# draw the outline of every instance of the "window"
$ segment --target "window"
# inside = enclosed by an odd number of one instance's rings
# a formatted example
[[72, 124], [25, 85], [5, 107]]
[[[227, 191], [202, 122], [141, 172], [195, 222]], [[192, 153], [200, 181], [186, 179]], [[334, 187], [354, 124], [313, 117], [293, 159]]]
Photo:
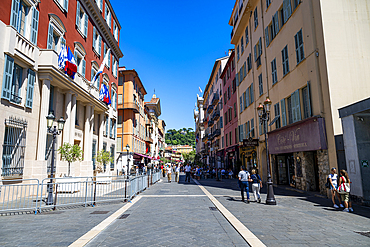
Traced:
[[103, 0], [95, 0], [96, 3], [100, 11], [102, 11], [103, 7]]
[[239, 44], [237, 47], [237, 60], [239, 60], [240, 56], [239, 48]]
[[117, 137], [117, 150], [120, 151], [122, 150], [122, 137]]
[[254, 11], [254, 24], [255, 30], [257, 28], [258, 24], [258, 19], [257, 6]]
[[93, 47], [95, 52], [100, 56], [101, 54], [101, 48], [102, 38], [99, 34], [96, 28], [94, 26], [93, 28]]
[[241, 96], [239, 101], [240, 105], [240, 114], [243, 110], [243, 97]]
[[275, 59], [271, 62], [272, 78], [272, 84], [275, 84], [277, 81], [277, 77], [276, 62], [276, 58], [273, 58]]
[[123, 86], [124, 76], [125, 75], [123, 75], [119, 77], [118, 80], [118, 86]]
[[284, 77], [289, 71], [289, 64], [288, 53], [288, 49], [286, 45], [282, 51], [282, 56], [283, 72]]
[[29, 6], [26, 2], [18, 0], [13, 0], [12, 3], [10, 23], [22, 36], [28, 39], [35, 45], [37, 44], [38, 25], [39, 17], [39, 11], [33, 6]]
[[110, 29], [111, 27], [111, 12], [109, 8], [107, 2], [105, 5], [105, 19], [109, 27]]
[[111, 158], [112, 160], [110, 164], [110, 169], [113, 170], [114, 170], [115, 162], [114, 156], [116, 155], [114, 155], [115, 151], [115, 145], [111, 145], [110, 152]]
[[302, 96], [303, 110], [303, 115], [304, 119], [308, 118], [312, 116], [311, 106], [310, 93], [310, 83], [308, 82], [306, 87], [302, 88]]
[[272, 17], [271, 32], [271, 36], [270, 40], [273, 40], [275, 38], [279, 31], [279, 21], [278, 14], [279, 16], [279, 11], [277, 11]]
[[275, 124], [276, 129], [281, 127], [280, 116], [280, 110], [279, 103], [278, 103], [274, 105], [275, 119], [276, 117]]
[[281, 109], [281, 115], [280, 117], [282, 121], [280, 122], [282, 122], [282, 126], [286, 126], [287, 125], [286, 118], [286, 112], [285, 99], [283, 99], [280, 101]]
[[62, 11], [68, 12], [68, 0], [54, 0], [54, 1]]
[[[93, 82], [95, 76], [98, 70], [98, 64], [95, 62], [93, 62], [91, 66], [91, 82]], [[94, 86], [99, 89], [100, 87], [100, 80], [99, 75], [93, 85]]]
[[113, 34], [117, 42], [118, 42], [118, 27], [115, 20], [113, 20]]
[[263, 93], [263, 86], [262, 77], [262, 73], [258, 76], [259, 86], [259, 95], [260, 97]]
[[222, 137], [222, 148], [224, 148], [224, 137]]
[[250, 124], [251, 128], [250, 133], [250, 135], [253, 139], [255, 137], [254, 126], [254, 119], [251, 119]]
[[74, 56], [76, 61], [77, 67], [77, 72], [83, 76], [84, 77], [85, 77], [86, 71], [86, 62], [84, 58], [84, 57], [86, 53], [79, 48], [79, 46], [77, 46], [75, 47]]
[[116, 91], [113, 87], [113, 86], [112, 84], [111, 93], [111, 99], [112, 97], [111, 102], [111, 104], [114, 110], [118, 109], [117, 108], [117, 98]]
[[77, 1], [76, 18], [76, 25], [77, 29], [83, 37], [87, 38], [88, 28], [88, 16], [79, 2], [80, 1]]
[[229, 142], [231, 146], [232, 144], [232, 132], [230, 132], [229, 135]]
[[60, 50], [62, 46], [62, 44], [65, 45], [66, 43], [65, 39], [63, 38], [65, 31], [66, 30], [61, 29], [59, 24], [53, 19], [55, 18], [51, 18], [50, 20], [48, 32], [48, 36], [47, 49], [51, 49], [56, 51], [58, 53]]
[[227, 97], [229, 101], [231, 97], [230, 85], [227, 89], [227, 94], [228, 96]]
[[236, 91], [236, 80], [235, 77], [232, 83], [233, 83], [233, 95]]
[[5, 127], [3, 147], [2, 162], [2, 176], [7, 177], [16, 175], [23, 176], [24, 161], [26, 142], [26, 132], [27, 122], [17, 119], [10, 118], [5, 120]]
[[226, 148], [228, 145], [228, 134], [226, 132]]
[[245, 30], [245, 37], [246, 47], [248, 45], [249, 41], [248, 29], [248, 25]]
[[252, 68], [251, 53], [250, 54], [249, 52], [249, 55], [247, 59], [248, 73]]
[[[107, 53], [108, 52], [108, 60], [107, 60], [105, 65], [106, 65], [107, 68], [110, 68], [111, 61], [111, 57], [110, 55], [111, 51], [110, 51], [108, 46], [105, 42], [104, 45], [104, 59]], [[109, 53], [108, 51], [109, 50]]]
[[118, 105], [122, 105], [123, 103], [123, 96], [124, 95], [120, 94], [118, 96]]
[[300, 4], [300, 0], [293, 0], [293, 10], [295, 10], [298, 6]]
[[263, 135], [265, 133], [264, 126], [265, 128], [263, 121], [262, 123], [261, 118], [259, 118], [259, 135]]
[[271, 3], [271, 0], [266, 0], [266, 8], [268, 8]]
[[241, 54], [243, 54], [244, 50], [244, 40], [242, 36], [241, 38]]
[[255, 61], [257, 64], [257, 69], [261, 64], [261, 58], [260, 58], [262, 54], [262, 41], [260, 36], [258, 43], [257, 41], [257, 43], [254, 47], [254, 51]]
[[299, 30], [295, 36], [295, 42], [296, 54], [297, 64], [298, 64], [305, 58], [304, 55], [303, 39], [302, 32], [302, 28], [300, 31]]
[[118, 72], [118, 64], [117, 60], [113, 55], [112, 57], [112, 73], [115, 78], [117, 78]]
[[109, 135], [108, 134], [109, 124], [109, 118], [107, 115], [105, 121], [105, 125], [106, 129], [105, 127], [105, 133], [102, 134], [105, 136]]
[[283, 0], [283, 10], [282, 8], [283, 15], [282, 20], [283, 18], [283, 23], [285, 24], [291, 15], [292, 13], [291, 4], [291, 0]]
[[234, 103], [234, 117], [237, 117], [237, 112], [236, 103]]

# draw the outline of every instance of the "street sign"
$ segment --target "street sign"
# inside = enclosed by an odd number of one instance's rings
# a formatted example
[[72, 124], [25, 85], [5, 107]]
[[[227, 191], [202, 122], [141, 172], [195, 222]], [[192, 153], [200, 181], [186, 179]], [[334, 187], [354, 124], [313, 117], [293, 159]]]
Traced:
[[361, 160], [362, 167], [369, 167], [369, 165], [368, 160]]
[[248, 139], [244, 139], [243, 141], [243, 145], [244, 147], [251, 146], [258, 146], [259, 144], [259, 139], [254, 139], [250, 137]]

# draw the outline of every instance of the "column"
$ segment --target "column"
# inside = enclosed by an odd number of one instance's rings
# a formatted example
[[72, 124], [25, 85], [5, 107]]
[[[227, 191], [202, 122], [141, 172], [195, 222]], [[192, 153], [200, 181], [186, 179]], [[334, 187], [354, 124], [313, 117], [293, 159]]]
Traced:
[[[95, 120], [94, 108], [96, 108], [92, 105], [90, 105], [90, 109], [91, 113], [90, 118], [90, 141], [92, 144], [94, 132]], [[92, 148], [92, 145], [91, 146]]]
[[90, 129], [90, 123], [91, 111], [91, 107], [90, 105], [86, 105], [85, 108], [85, 116], [84, 135], [84, 161], [91, 161], [91, 146]]
[[64, 126], [63, 135], [63, 143], [69, 143], [70, 138], [71, 120], [71, 109], [72, 101], [71, 103], [72, 96], [71, 92], [66, 92], [65, 95], [65, 119], [66, 121]]
[[74, 144], [75, 130], [76, 112], [77, 108], [77, 103], [76, 99], [77, 95], [75, 94], [72, 95], [71, 108], [71, 117], [70, 115], [71, 120], [70, 127], [70, 142], [72, 145]]
[[103, 149], [103, 136], [105, 124], [105, 115], [106, 114], [102, 113], [100, 114], [99, 115], [99, 124], [98, 128], [99, 126], [98, 135], [98, 149], [101, 150]]
[[48, 109], [49, 111], [50, 90], [50, 84], [51, 78], [48, 77], [47, 79], [43, 79], [42, 83], [41, 81], [40, 81], [42, 89], [41, 96], [40, 108], [39, 123], [38, 143], [37, 148], [37, 160], [44, 161], [45, 159], [46, 142], [47, 132], [47, 125], [46, 116], [49, 114]]

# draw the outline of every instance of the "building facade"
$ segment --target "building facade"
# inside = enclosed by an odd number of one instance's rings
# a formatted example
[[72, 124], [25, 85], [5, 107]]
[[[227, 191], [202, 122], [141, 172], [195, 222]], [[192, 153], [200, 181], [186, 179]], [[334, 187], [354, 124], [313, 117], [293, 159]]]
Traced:
[[[123, 56], [119, 46], [120, 25], [109, 1], [62, 0], [56, 1], [28, 1], [6, 0], [1, 3], [0, 29], [3, 36], [0, 41], [0, 80], [2, 84], [0, 115], [3, 120], [0, 124], [0, 139], [4, 140], [2, 152], [2, 179], [19, 178], [46, 178], [51, 171], [51, 137], [47, 130], [46, 116], [53, 113], [57, 121], [61, 116], [66, 120], [62, 134], [58, 136], [56, 149], [64, 143], [77, 144], [83, 149], [83, 161], [72, 163], [70, 176], [92, 176], [95, 165], [95, 154], [100, 150], [105, 149], [115, 155], [115, 124], [117, 116], [116, 100], [118, 60]], [[77, 64], [77, 72], [73, 78], [58, 67], [58, 55], [63, 44], [69, 47]], [[99, 100], [99, 90], [102, 83], [106, 84], [111, 97], [111, 105], [107, 105]], [[61, 161], [58, 154], [56, 160], [55, 172], [59, 177], [67, 174], [67, 162]], [[109, 60], [104, 68], [102, 76], [92, 86], [91, 82], [108, 51]], [[115, 161], [104, 168], [108, 174], [116, 174]]]
[[[231, 35], [231, 43], [235, 46], [236, 68], [236, 77], [239, 111], [239, 144], [241, 148], [240, 157], [245, 165], [250, 164], [257, 169], [265, 181], [267, 176], [266, 145], [263, 126], [260, 121], [256, 109], [259, 103], [263, 103], [267, 97], [273, 102], [268, 125], [268, 150], [274, 184], [289, 184], [303, 190], [326, 192], [324, 184], [331, 167], [338, 167], [345, 161], [344, 152], [339, 152], [338, 143], [342, 141], [342, 131], [337, 109], [356, 101], [366, 98], [370, 93], [369, 76], [361, 68], [368, 67], [367, 57], [370, 53], [364, 33], [368, 34], [370, 23], [366, 1], [358, 1], [354, 4], [348, 1], [316, 1], [278, 0], [274, 1], [238, 0], [234, 6], [229, 23], [233, 28]], [[256, 160], [247, 151], [252, 150], [256, 152]], [[358, 13], [358, 18], [352, 18], [352, 13]], [[257, 143], [253, 141], [246, 140], [257, 139]]]

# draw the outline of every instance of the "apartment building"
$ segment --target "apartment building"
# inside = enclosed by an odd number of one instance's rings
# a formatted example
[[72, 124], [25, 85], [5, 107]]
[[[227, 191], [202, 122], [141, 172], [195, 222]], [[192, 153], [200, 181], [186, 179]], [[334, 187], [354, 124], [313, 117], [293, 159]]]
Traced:
[[[120, 24], [109, 1], [65, 0], [34, 1], [4, 0], [0, 7], [0, 31], [2, 35], [0, 49], [0, 80], [2, 84], [0, 111], [0, 140], [3, 140], [2, 159], [2, 179], [34, 178], [43, 179], [51, 173], [51, 144], [52, 136], [48, 134], [46, 116], [52, 113], [57, 121], [62, 117], [66, 120], [62, 134], [57, 137], [56, 149], [64, 143], [76, 144], [82, 147], [84, 161], [72, 163], [70, 176], [92, 176], [95, 164], [94, 156], [100, 150], [105, 149], [115, 155], [115, 124], [117, 115], [116, 100], [118, 61], [123, 55], [119, 47]], [[58, 55], [63, 44], [69, 47], [77, 64], [77, 72], [74, 77], [66, 74], [58, 65]], [[55, 160], [55, 175], [62, 176], [67, 174], [67, 162], [61, 161], [59, 155]], [[106, 84], [111, 98], [111, 104], [108, 105], [99, 100], [99, 90], [102, 83]], [[102, 74], [93, 86], [91, 82], [109, 49], [109, 59]], [[115, 161], [105, 167], [106, 173], [115, 173]]]
[[237, 167], [236, 163], [239, 159], [238, 126], [238, 116], [237, 91], [235, 73], [235, 52], [233, 49], [230, 53], [228, 60], [224, 68], [220, 77], [222, 82], [223, 94], [223, 101], [220, 103], [223, 104], [223, 118], [224, 122], [223, 125], [225, 152], [225, 168], [234, 170], [236, 173], [240, 167]]
[[[150, 155], [152, 158], [152, 165], [159, 165], [160, 157], [160, 149], [162, 145], [163, 147], [163, 133], [165, 133], [165, 123], [160, 120], [159, 117], [161, 114], [161, 109], [160, 100], [154, 93], [150, 101], [144, 103], [150, 117], [149, 127], [154, 131], [150, 132], [150, 136], [153, 141], [150, 146]], [[161, 134], [160, 134], [163, 130], [162, 137]]]
[[[369, 18], [368, 2], [364, 0], [355, 2], [340, 0], [310, 1], [288, 0], [237, 0], [228, 23], [233, 27], [231, 35], [231, 43], [235, 45], [236, 69], [236, 77], [239, 111], [239, 136], [240, 156], [245, 166], [257, 168], [265, 181], [267, 176], [266, 147], [264, 132], [256, 110], [259, 103], [263, 103], [268, 96], [272, 102], [272, 106], [268, 128], [268, 150], [273, 179], [275, 184], [288, 184], [304, 190], [327, 192], [324, 186], [331, 167], [345, 168], [344, 152], [339, 147], [343, 137], [338, 112], [339, 108], [367, 97], [370, 93], [369, 75], [362, 69], [369, 66], [368, 59], [370, 52], [366, 39], [370, 25]], [[247, 152], [255, 144], [256, 159]], [[257, 138], [258, 143], [246, 141]], [[356, 176], [356, 172], [350, 172], [350, 176]]]
[[205, 134], [204, 123], [204, 114], [205, 112], [203, 108], [203, 104], [204, 100], [202, 96], [197, 95], [197, 100], [196, 105], [194, 111], [195, 131], [196, 143], [196, 153], [200, 155], [200, 159], [203, 160], [203, 157], [206, 155], [205, 150], [205, 145], [202, 140]]
[[204, 92], [203, 99], [204, 97], [203, 109], [205, 112], [204, 121], [205, 135], [202, 140], [206, 148], [206, 152], [208, 155], [204, 156], [204, 163], [212, 166], [217, 168], [224, 167], [224, 141], [223, 124], [223, 120], [222, 87], [222, 81], [220, 78], [222, 72], [228, 60], [228, 55], [215, 61], [210, 77]]

